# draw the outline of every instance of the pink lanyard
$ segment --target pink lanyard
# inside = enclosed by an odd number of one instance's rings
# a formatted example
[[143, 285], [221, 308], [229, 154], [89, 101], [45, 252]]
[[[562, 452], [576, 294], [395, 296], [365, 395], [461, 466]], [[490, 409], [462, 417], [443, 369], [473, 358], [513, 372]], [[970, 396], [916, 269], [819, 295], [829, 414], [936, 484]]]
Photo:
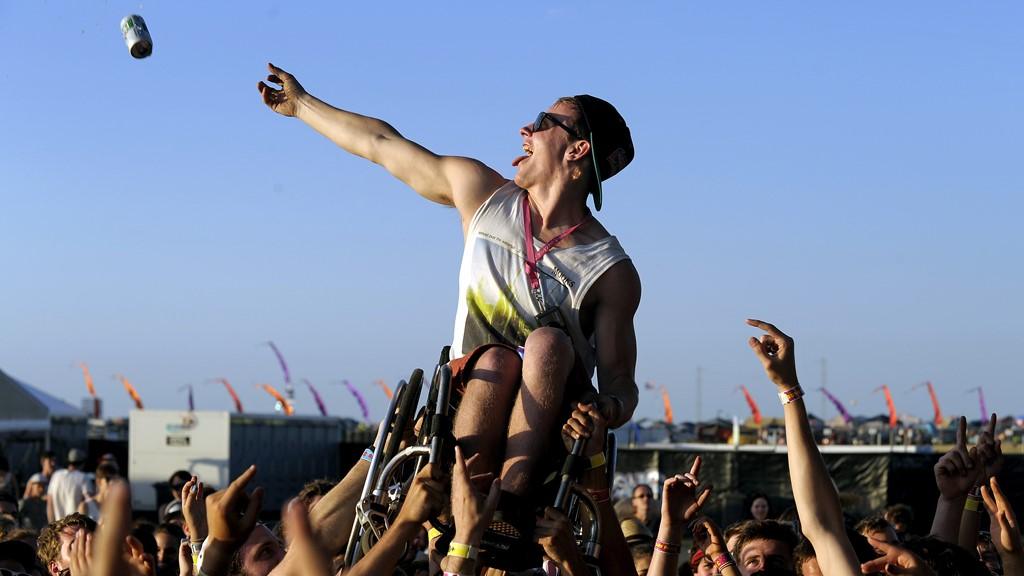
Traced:
[[562, 232], [542, 246], [539, 252], [535, 250], [532, 233], [532, 219], [528, 196], [524, 193], [522, 207], [524, 214], [525, 242], [526, 246], [525, 269], [530, 288], [538, 302], [543, 305], [540, 301], [540, 283], [538, 269], [538, 263], [550, 250], [562, 240], [569, 236], [589, 220], [591, 215], [587, 215], [581, 222]]

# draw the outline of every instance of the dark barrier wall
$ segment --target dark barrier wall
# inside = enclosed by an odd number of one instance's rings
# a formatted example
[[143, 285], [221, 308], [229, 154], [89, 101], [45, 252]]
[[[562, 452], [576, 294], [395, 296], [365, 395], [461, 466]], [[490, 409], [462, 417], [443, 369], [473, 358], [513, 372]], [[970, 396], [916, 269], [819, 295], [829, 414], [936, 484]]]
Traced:
[[[706, 506], [706, 514], [724, 525], [748, 517], [744, 504], [749, 494], [759, 492], [769, 495], [773, 515], [777, 516], [793, 504], [786, 453], [743, 451], [688, 451], [633, 449], [620, 449], [616, 482], [616, 496], [628, 499], [632, 485], [642, 481], [649, 483], [660, 493], [660, 484], [667, 475], [688, 471], [695, 455], [700, 454], [703, 460], [701, 478], [714, 486], [713, 496]], [[903, 503], [912, 507], [915, 512], [914, 530], [918, 534], [928, 534], [938, 495], [932, 469], [941, 454], [865, 453], [840, 454], [828, 453], [822, 456], [839, 491], [844, 510], [857, 518], [879, 511], [889, 504]], [[1002, 487], [1008, 494], [1019, 516], [1024, 514], [1024, 456], [1008, 455], [999, 478]]]

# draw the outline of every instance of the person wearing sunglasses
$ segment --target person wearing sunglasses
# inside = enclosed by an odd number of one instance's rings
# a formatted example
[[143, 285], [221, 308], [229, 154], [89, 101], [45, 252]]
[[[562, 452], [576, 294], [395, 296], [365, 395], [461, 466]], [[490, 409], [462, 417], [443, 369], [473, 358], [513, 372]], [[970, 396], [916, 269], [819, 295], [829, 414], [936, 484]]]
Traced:
[[[479, 454], [478, 467], [501, 475], [503, 489], [513, 496], [527, 496], [547, 447], [558, 443], [559, 426], [571, 412], [582, 436], [594, 428], [576, 401], [594, 402], [613, 428], [629, 421], [638, 401], [635, 381], [636, 343], [633, 320], [640, 298], [640, 277], [623, 248], [586, 206], [591, 196], [595, 212], [604, 204], [602, 182], [621, 171], [635, 156], [630, 129], [612, 104], [588, 94], [561, 98], [519, 129], [522, 153], [511, 162], [515, 173], [510, 180], [480, 161], [465, 157], [438, 155], [409, 140], [384, 121], [336, 108], [310, 95], [292, 75], [270, 63], [270, 75], [257, 85], [265, 104], [280, 115], [296, 117], [346, 151], [379, 164], [426, 199], [456, 208], [465, 238], [452, 350], [453, 383], [461, 400], [454, 431], [467, 455]], [[596, 372], [599, 394], [590, 383]]]

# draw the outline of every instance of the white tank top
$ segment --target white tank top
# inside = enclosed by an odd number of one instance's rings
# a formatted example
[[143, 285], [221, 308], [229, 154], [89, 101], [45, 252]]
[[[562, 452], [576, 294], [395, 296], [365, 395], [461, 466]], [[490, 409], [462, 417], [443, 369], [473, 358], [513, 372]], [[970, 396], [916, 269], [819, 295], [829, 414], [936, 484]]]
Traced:
[[[613, 235], [589, 244], [550, 250], [538, 263], [543, 309], [532, 295], [525, 271], [525, 239], [522, 204], [523, 190], [510, 181], [495, 191], [476, 211], [467, 230], [459, 281], [459, 295], [451, 357], [457, 359], [483, 344], [500, 343], [516, 347], [523, 346], [527, 337], [537, 326], [536, 316], [546, 309], [557, 307], [587, 374], [592, 378], [596, 364], [596, 352], [593, 338], [585, 337], [580, 326], [580, 308], [588, 291], [600, 276], [614, 264], [629, 258]], [[544, 244], [533, 238], [536, 250]]]

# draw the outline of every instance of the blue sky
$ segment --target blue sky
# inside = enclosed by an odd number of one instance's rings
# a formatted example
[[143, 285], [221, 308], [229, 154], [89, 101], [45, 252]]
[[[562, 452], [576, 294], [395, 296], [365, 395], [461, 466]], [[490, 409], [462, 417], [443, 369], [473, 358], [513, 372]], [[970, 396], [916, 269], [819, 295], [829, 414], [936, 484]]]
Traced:
[[[636, 323], [639, 349], [637, 381], [667, 385], [678, 420], [694, 418], [696, 367], [703, 368], [703, 416], [747, 414], [737, 385], [748, 385], [768, 415], [782, 412], [745, 342], [748, 316], [771, 320], [797, 338], [797, 356], [805, 388], [819, 387], [825, 358], [828, 387], [860, 414], [885, 411], [876, 386], [890, 384], [901, 412], [930, 416], [927, 394], [909, 387], [931, 379], [947, 413], [978, 414], [972, 386], [984, 385], [989, 405], [1019, 415], [1024, 281], [1020, 155], [1024, 120], [1024, 38], [1018, 33], [1024, 10], [1019, 3], [930, 1], [834, 3], [786, 2], [246, 3], [110, 2], [0, 2], [0, 82], [0, 173], [0, 369], [77, 404], [85, 392], [76, 362], [90, 363], [109, 415], [126, 415], [131, 401], [111, 375], [122, 372], [137, 385], [148, 408], [182, 408], [184, 384], [194, 384], [199, 409], [230, 409], [230, 398], [207, 379], [224, 376], [232, 380], [250, 410], [270, 410], [273, 402], [255, 385], [283, 380], [266, 340], [277, 342], [296, 376], [317, 384], [334, 414], [359, 416], [354, 403], [337, 381], [348, 379], [362, 389], [376, 418], [385, 405], [374, 379], [396, 382], [416, 366], [428, 367], [451, 336], [462, 238], [454, 211], [424, 201], [372, 164], [347, 156], [311, 130], [265, 109], [255, 88], [269, 60], [295, 74], [310, 92], [338, 106], [385, 119], [435, 152], [475, 156], [509, 176], [521, 143], [516, 130], [559, 96], [587, 92], [613, 101], [631, 126], [637, 152], [634, 163], [606, 184], [602, 221], [631, 253], [645, 288]], [[155, 39], [152, 58], [134, 61], [121, 40], [118, 23], [128, 13], [143, 14]], [[646, 391], [638, 415], [660, 416], [661, 398]], [[308, 394], [298, 390], [300, 413], [316, 410]]]

